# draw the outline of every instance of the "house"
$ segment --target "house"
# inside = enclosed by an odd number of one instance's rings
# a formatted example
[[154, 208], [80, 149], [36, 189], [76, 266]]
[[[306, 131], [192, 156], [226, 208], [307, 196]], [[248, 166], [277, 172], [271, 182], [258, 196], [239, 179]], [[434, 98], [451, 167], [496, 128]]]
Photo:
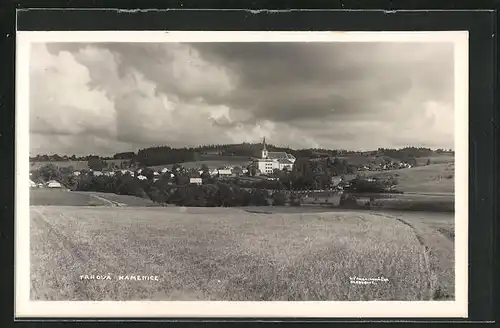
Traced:
[[79, 171], [74, 171], [73, 174], [75, 176], [80, 176], [81, 172]]
[[168, 172], [168, 167], [167, 169], [166, 167], [162, 169], [161, 172], [162, 174], [163, 172], [163, 174]]
[[103, 174], [103, 172], [99, 171], [92, 171], [94, 177], [95, 176], [102, 176]]
[[261, 158], [255, 159], [254, 163], [259, 171], [264, 174], [272, 174], [275, 169], [282, 170], [286, 168], [292, 170], [294, 164], [296, 160], [294, 156], [288, 153], [284, 152], [269, 152], [266, 147], [265, 137], [263, 140], [263, 148], [261, 151]]
[[333, 176], [335, 177], [331, 177], [331, 186], [335, 187], [337, 186], [343, 181], [342, 177], [338, 176]]
[[105, 173], [106, 176], [110, 176], [110, 177], [115, 175], [115, 172], [111, 171]]
[[232, 174], [232, 170], [230, 169], [219, 169], [218, 172], [219, 176], [231, 176]]
[[158, 176], [161, 174], [159, 172], [155, 171], [153, 173], [154, 176]]
[[138, 174], [137, 179], [142, 180], [147, 180], [147, 177], [143, 175], [139, 175]]
[[50, 188], [62, 188], [62, 186], [59, 182], [54, 180], [51, 180], [47, 182], [47, 187]]
[[190, 184], [192, 184], [201, 185], [202, 183], [202, 178], [196, 177], [191, 177], [190, 180]]
[[31, 188], [36, 187], [37, 187], [37, 184], [30, 179], [29, 182], [29, 184]]

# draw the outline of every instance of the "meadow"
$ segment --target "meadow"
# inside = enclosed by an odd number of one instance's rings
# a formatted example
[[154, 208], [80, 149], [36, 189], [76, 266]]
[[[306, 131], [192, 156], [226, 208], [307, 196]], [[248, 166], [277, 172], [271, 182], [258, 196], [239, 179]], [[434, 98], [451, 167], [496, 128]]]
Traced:
[[[48, 164], [52, 164], [60, 168], [73, 167], [73, 169], [78, 170], [87, 170], [89, 169], [88, 165], [88, 161], [52, 161], [48, 162], [30, 162], [30, 171], [36, 170]], [[116, 160], [105, 160], [105, 162], [112, 164], [118, 165], [118, 166], [123, 162], [127, 162], [127, 160], [123, 160], [120, 159]]]
[[41, 206], [157, 206], [154, 202], [148, 199], [125, 195], [120, 195], [109, 193], [75, 191], [67, 191], [62, 189], [30, 188], [30, 205]]
[[[205, 160], [186, 162], [180, 163], [184, 168], [189, 169], [195, 169], [199, 168], [203, 165], [207, 165], [209, 169], [215, 169], [227, 166], [228, 165], [238, 166], [245, 167], [249, 165], [250, 161], [247, 157], [242, 157], [234, 156], [234, 159], [228, 156], [224, 159], [214, 160]], [[168, 164], [170, 165], [165, 165], [151, 166], [152, 169], [159, 170], [165, 168], [171, 169], [174, 164]]]
[[[300, 213], [273, 211], [272, 207], [260, 212], [233, 208], [173, 208], [64, 206], [31, 206], [31, 300], [230, 300], [234, 301], [379, 300], [435, 300], [454, 299], [453, 215], [425, 213], [396, 213], [341, 211]], [[117, 275], [137, 275], [158, 276], [159, 281], [131, 281], [117, 280]], [[354, 284], [349, 281], [353, 276], [364, 278], [386, 278], [373, 284]], [[80, 280], [80, 275], [110, 275], [114, 280]]]
[[385, 179], [393, 177], [398, 180], [397, 189], [400, 191], [407, 192], [430, 193], [454, 193], [454, 181], [455, 183], [454, 163], [442, 163], [403, 169], [386, 171], [375, 171], [363, 172], [363, 175]]

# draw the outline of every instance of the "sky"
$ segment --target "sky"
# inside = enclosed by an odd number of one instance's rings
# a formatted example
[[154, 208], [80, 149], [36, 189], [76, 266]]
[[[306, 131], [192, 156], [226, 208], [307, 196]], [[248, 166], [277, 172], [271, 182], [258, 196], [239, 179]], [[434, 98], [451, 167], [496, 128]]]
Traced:
[[260, 142], [264, 136], [268, 143], [295, 148], [317, 148], [363, 150], [417, 146], [436, 148], [454, 148], [454, 74], [453, 43], [348, 43], [342, 42], [316, 43], [312, 42], [204, 43], [60, 43], [32, 43], [30, 57], [30, 155], [42, 154], [77, 155], [97, 154], [107, 156], [120, 152], [165, 145], [175, 147], [248, 142]]

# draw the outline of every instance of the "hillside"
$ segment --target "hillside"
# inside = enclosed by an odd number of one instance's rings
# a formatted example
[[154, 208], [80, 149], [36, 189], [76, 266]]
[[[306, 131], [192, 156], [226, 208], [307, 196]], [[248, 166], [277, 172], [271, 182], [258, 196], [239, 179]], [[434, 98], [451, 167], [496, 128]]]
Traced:
[[[238, 209], [212, 208], [61, 207], [32, 206], [31, 210], [31, 296], [33, 300], [211, 300], [241, 301], [382, 300], [424, 300], [453, 298], [454, 292], [453, 240], [449, 233], [443, 233], [414, 214], [393, 216], [351, 212], [309, 213], [248, 213]], [[118, 275], [158, 276], [158, 281], [118, 281]], [[442, 231], [452, 231], [453, 219], [452, 215], [440, 218]], [[110, 281], [82, 280], [80, 275], [110, 275]], [[388, 279], [370, 284], [356, 284], [352, 277]]]
[[[58, 167], [63, 168], [72, 166], [75, 170], [87, 170], [89, 169], [87, 161], [46, 161], [44, 162], [31, 162], [30, 165], [30, 170], [36, 170], [43, 166], [47, 164], [52, 164], [57, 166]], [[116, 159], [118, 160], [105, 160], [105, 162], [118, 165], [123, 162], [126, 162], [126, 160]]]
[[392, 177], [397, 179], [398, 181], [397, 189], [404, 192], [453, 193], [455, 180], [454, 175], [454, 163], [443, 163], [439, 164], [433, 164], [426, 166], [420, 166], [411, 168], [396, 170], [379, 172], [375, 171], [369, 172], [363, 172], [364, 175], [383, 179], [387, 179]]

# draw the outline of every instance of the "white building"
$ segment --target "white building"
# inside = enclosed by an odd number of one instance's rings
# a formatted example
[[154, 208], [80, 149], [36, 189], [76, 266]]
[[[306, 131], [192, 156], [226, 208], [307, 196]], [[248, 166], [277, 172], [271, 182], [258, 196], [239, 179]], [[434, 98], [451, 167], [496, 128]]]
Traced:
[[50, 188], [62, 188], [62, 185], [58, 182], [54, 180], [49, 180], [51, 181], [47, 182], [47, 187]]
[[255, 160], [256, 167], [261, 173], [266, 174], [272, 174], [275, 169], [284, 170], [282, 169], [287, 168], [291, 171], [296, 160], [294, 156], [288, 153], [284, 152], [269, 152], [266, 147], [265, 138], [263, 140], [263, 148], [261, 151], [261, 158]]
[[232, 170], [230, 169], [219, 169], [218, 172], [219, 175], [222, 176], [228, 176], [232, 175]]
[[194, 184], [201, 185], [202, 183], [202, 178], [190, 178], [190, 184]]

